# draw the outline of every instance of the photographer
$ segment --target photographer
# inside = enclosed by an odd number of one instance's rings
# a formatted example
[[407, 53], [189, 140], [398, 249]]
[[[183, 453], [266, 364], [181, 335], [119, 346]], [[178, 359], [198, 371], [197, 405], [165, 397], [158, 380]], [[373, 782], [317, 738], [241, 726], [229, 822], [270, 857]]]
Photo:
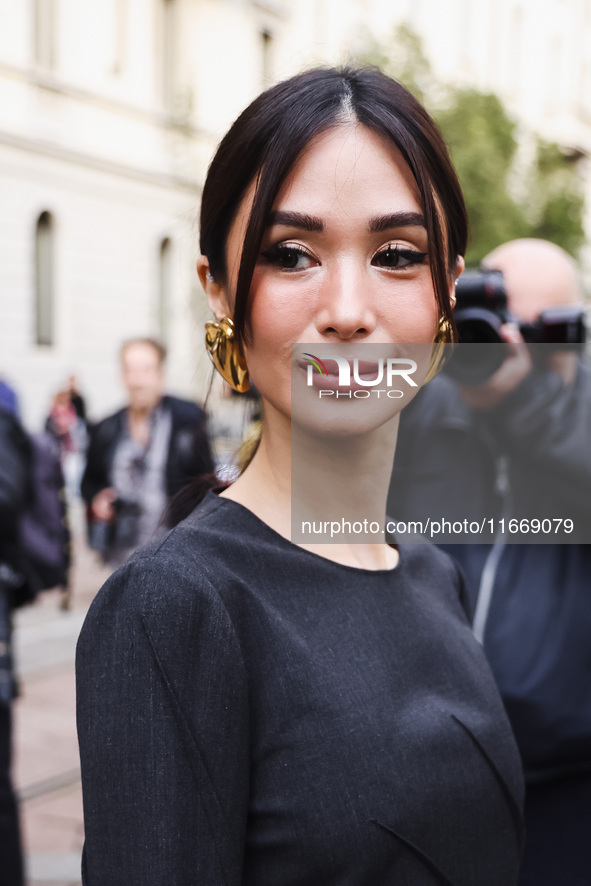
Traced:
[[134, 550], [164, 530], [161, 519], [169, 500], [189, 479], [211, 473], [214, 468], [207, 435], [204, 410], [193, 403], [163, 394], [165, 349], [155, 340], [140, 338], [126, 341], [120, 350], [123, 383], [129, 395], [129, 405], [91, 428], [86, 468], [81, 485], [82, 495], [88, 506], [90, 544], [101, 552], [105, 561], [114, 567], [123, 564]]
[[[519, 240], [501, 246], [485, 259], [484, 268], [502, 271], [508, 304], [493, 294], [500, 277], [483, 275], [482, 307], [495, 314], [480, 339], [476, 322], [463, 329], [469, 341], [493, 341], [497, 332], [503, 359], [494, 372], [474, 365], [475, 380], [453, 367], [426, 387], [402, 416], [388, 511], [415, 519], [430, 514], [478, 520], [494, 516], [494, 544], [443, 544], [459, 562], [465, 573], [476, 635], [481, 639], [501, 692], [522, 755], [527, 785], [525, 816], [527, 835], [520, 886], [562, 886], [591, 882], [591, 679], [591, 545], [514, 543], [516, 537], [506, 533], [509, 518], [567, 516], [588, 532], [591, 501], [591, 375], [570, 344], [583, 336], [581, 300], [575, 263], [557, 246], [541, 240]], [[554, 341], [552, 345], [529, 349], [525, 341]], [[456, 320], [460, 319], [463, 303], [459, 286]], [[493, 357], [499, 348], [480, 351]]]

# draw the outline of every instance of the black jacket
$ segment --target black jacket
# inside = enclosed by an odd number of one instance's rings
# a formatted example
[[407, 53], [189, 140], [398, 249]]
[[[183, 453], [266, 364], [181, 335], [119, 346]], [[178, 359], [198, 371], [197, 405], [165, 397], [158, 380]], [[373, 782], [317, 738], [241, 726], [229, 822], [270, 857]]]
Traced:
[[[172, 423], [169, 448], [165, 471], [167, 494], [170, 500], [189, 480], [213, 472], [214, 465], [207, 433], [205, 411], [192, 402], [166, 395], [162, 401], [163, 407], [170, 411]], [[123, 409], [91, 427], [86, 467], [81, 485], [82, 496], [89, 506], [97, 493], [111, 485], [111, 471], [116, 447], [124, 432], [127, 409]]]
[[[591, 550], [590, 540], [591, 483], [591, 374], [581, 365], [574, 385], [566, 387], [556, 373], [535, 371], [498, 407], [488, 414], [479, 414], [467, 407], [454, 383], [444, 375], [432, 381], [402, 413], [388, 512], [421, 522], [446, 515], [451, 520], [487, 521], [493, 518], [496, 530], [501, 519], [542, 517], [573, 518], [577, 533], [574, 544], [547, 543], [549, 535], [538, 534], [533, 545], [527, 535], [508, 533], [497, 545], [498, 559], [484, 636], [484, 645], [511, 721], [530, 781], [591, 769]], [[472, 611], [477, 606], [484, 567], [491, 557], [490, 535], [473, 535], [474, 543], [450, 544], [443, 547], [458, 560], [465, 574]]]

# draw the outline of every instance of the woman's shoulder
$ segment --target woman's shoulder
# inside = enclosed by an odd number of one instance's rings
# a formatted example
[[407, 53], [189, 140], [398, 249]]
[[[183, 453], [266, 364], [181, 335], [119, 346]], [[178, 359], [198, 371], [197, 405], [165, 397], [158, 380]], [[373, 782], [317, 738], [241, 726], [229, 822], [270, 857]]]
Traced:
[[[102, 586], [89, 609], [77, 643], [76, 660], [80, 722], [88, 724], [101, 706], [121, 712], [123, 704], [139, 710], [139, 720], [159, 704], [184, 721], [188, 717], [195, 723], [206, 709], [212, 709], [211, 722], [221, 722], [226, 708], [243, 711], [246, 695], [246, 673], [242, 648], [234, 623], [195, 546], [186, 544], [186, 530], [179, 526], [163, 538], [141, 549]], [[160, 729], [167, 715], [162, 714], [156, 729]]]
[[208, 501], [197, 507], [190, 517], [166, 533], [163, 537], [148, 544], [133, 554], [125, 565], [115, 571], [98, 592], [90, 608], [87, 618], [88, 625], [108, 617], [113, 623], [125, 621], [129, 624], [165, 626], [176, 625], [177, 631], [189, 620], [208, 618], [228, 619], [218, 588], [223, 584], [220, 573], [224, 568], [224, 535], [227, 548], [238, 540], [232, 531], [225, 533], [223, 523], [216, 514], [215, 502]]

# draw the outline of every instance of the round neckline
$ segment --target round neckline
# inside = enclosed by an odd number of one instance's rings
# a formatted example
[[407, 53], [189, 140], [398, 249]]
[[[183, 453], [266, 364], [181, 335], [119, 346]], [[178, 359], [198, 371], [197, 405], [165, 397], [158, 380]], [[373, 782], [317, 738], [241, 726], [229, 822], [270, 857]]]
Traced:
[[285, 547], [322, 562], [359, 575], [370, 576], [393, 576], [399, 574], [405, 559], [402, 554], [401, 545], [397, 542], [398, 562], [394, 567], [386, 569], [370, 569], [363, 567], [352, 566], [323, 556], [298, 545], [281, 535], [246, 506], [230, 498], [222, 497], [212, 489], [208, 489], [204, 501], [208, 500], [219, 505], [230, 505], [243, 512], [253, 521], [271, 538], [277, 541]]

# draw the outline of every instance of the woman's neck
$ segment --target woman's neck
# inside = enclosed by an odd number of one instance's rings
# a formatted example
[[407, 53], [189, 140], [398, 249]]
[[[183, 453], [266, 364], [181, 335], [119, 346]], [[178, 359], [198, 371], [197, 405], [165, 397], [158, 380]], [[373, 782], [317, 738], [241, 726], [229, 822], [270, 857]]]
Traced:
[[[309, 433], [301, 428], [292, 428], [290, 422], [267, 411], [266, 420], [260, 443], [253, 459], [240, 477], [222, 495], [240, 503], [284, 537], [315, 553], [344, 564], [369, 569], [386, 569], [395, 567], [398, 557], [397, 551], [386, 544], [381, 529], [384, 524], [387, 495], [398, 429], [398, 415], [372, 432], [354, 437], [328, 438]], [[320, 543], [305, 529], [333, 522], [344, 526], [357, 521], [367, 521], [366, 526], [380, 526], [380, 530], [375, 532], [376, 542], [371, 534], [365, 533], [362, 540], [350, 533], [344, 536], [328, 529]]]

